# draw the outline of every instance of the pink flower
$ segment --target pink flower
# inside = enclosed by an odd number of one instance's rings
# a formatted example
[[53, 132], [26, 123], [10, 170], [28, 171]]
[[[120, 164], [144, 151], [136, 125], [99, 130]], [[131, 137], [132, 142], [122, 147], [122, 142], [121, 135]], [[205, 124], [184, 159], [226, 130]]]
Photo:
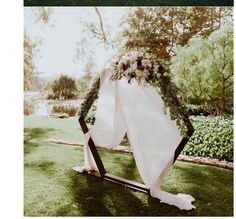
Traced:
[[147, 69], [144, 69], [144, 73], [146, 74], [147, 77], [149, 74], [149, 73]]
[[152, 67], [151, 61], [148, 59], [142, 59], [141, 63], [142, 61], [142, 66], [145, 67]]

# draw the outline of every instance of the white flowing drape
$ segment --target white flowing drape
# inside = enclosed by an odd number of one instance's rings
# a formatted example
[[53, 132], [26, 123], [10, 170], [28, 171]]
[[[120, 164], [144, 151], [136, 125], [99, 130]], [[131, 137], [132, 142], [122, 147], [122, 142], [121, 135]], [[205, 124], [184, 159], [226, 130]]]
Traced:
[[196, 207], [190, 203], [195, 200], [192, 196], [184, 194], [174, 195], [160, 190], [161, 183], [172, 166], [175, 151], [182, 138], [174, 121], [171, 120], [168, 109], [166, 109], [162, 99], [152, 87], [148, 85], [142, 86], [135, 81], [129, 84], [126, 79], [111, 81], [110, 77], [112, 73], [112, 69], [105, 69], [101, 75], [99, 98], [97, 104], [96, 120], [93, 126], [85, 136], [84, 152], [85, 170], [96, 170], [97, 168], [87, 143], [90, 135], [97, 146], [112, 147], [119, 145], [126, 131], [138, 169], [147, 188], [149, 188], [151, 196], [155, 197], [168, 204], [177, 206], [181, 209], [189, 210]]

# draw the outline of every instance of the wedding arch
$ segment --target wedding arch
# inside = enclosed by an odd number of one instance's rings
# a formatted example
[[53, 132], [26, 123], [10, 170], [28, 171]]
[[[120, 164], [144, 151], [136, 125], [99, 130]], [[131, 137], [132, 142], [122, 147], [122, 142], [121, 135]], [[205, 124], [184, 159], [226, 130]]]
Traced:
[[[84, 148], [84, 167], [73, 167], [74, 170], [98, 176], [106, 180], [149, 194], [153, 197], [158, 198], [162, 202], [177, 206], [181, 209], [189, 210], [196, 207], [191, 203], [195, 199], [190, 195], [180, 193], [176, 195], [160, 190], [161, 183], [178, 157], [194, 131], [188, 113], [178, 97], [178, 90], [171, 80], [169, 73], [160, 63], [153, 61], [149, 55], [133, 52], [122, 57], [115, 62], [112, 68], [105, 69], [94, 82], [84, 101], [81, 106], [79, 114], [79, 122], [85, 137]], [[126, 132], [128, 137], [138, 169], [145, 185], [113, 175], [107, 172], [96, 148], [96, 145], [110, 148], [119, 145], [123, 138]], [[98, 100], [94, 126], [89, 129], [85, 121], [86, 116], [92, 105], [97, 98]]]

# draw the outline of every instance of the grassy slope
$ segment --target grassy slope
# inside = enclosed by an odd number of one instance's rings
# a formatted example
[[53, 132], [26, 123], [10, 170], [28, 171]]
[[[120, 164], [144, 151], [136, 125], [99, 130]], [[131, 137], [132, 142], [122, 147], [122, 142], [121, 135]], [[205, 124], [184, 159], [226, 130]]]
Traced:
[[40, 0], [42, 1], [34, 0], [24, 0], [24, 5], [27, 6], [72, 6], [81, 5], [85, 6], [89, 5], [94, 6], [92, 5], [109, 6], [135, 6], [142, 5], [151, 6], [155, 5], [168, 6], [180, 6], [187, 5], [185, 6], [193, 5], [197, 6], [206, 5], [216, 6], [225, 5], [231, 5], [233, 4], [233, 0], [106, 0], [108, 1], [102, 0]]
[[[194, 196], [197, 209], [189, 212], [181, 211], [175, 207], [163, 204], [147, 195], [107, 182], [91, 176], [81, 175], [74, 172], [71, 168], [77, 164], [83, 164], [83, 152], [81, 148], [47, 143], [47, 138], [60, 138], [65, 137], [76, 140], [81, 138], [81, 133], [78, 129], [78, 125], [76, 119], [54, 119], [40, 118], [36, 116], [25, 117], [25, 139], [24, 204], [24, 216], [99, 216], [111, 215], [126, 216], [158, 215], [165, 216], [214, 216], [233, 215], [233, 172], [217, 168], [198, 165], [180, 162], [176, 163], [168, 176], [162, 186], [164, 190], [175, 193], [188, 193]], [[103, 150], [99, 150], [105, 165], [109, 172], [141, 182], [133, 157], [129, 154], [121, 153], [114, 153]]]

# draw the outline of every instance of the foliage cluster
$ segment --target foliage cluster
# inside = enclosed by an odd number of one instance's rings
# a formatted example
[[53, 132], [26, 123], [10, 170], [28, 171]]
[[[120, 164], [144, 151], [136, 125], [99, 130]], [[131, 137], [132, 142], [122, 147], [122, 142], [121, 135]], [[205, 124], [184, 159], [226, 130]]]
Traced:
[[80, 98], [84, 98], [87, 93], [89, 90], [89, 82], [85, 80], [82, 78], [78, 80], [76, 80], [77, 93], [79, 97]]
[[51, 86], [52, 92], [53, 92], [52, 96], [49, 96], [50, 98], [55, 99], [63, 100], [70, 99], [74, 99], [76, 96], [77, 90], [76, 83], [74, 79], [69, 77], [70, 76], [62, 75], [61, 75], [59, 79], [55, 80], [54, 81]]
[[73, 117], [76, 116], [78, 109], [79, 108], [72, 105], [53, 105], [52, 112], [55, 113], [64, 113], [68, 114], [69, 117]]
[[32, 40], [25, 32], [24, 35], [24, 90], [26, 91], [31, 89], [31, 83], [30, 78], [32, 77], [35, 67], [34, 63], [33, 58], [35, 54], [35, 49], [37, 45], [36, 43], [32, 41]]
[[171, 71], [171, 75], [176, 85], [181, 91], [186, 102], [194, 104], [202, 105], [206, 108], [211, 109], [209, 108], [215, 109], [212, 114], [222, 115], [225, 113], [226, 105], [233, 105], [233, 31], [233, 27], [231, 23], [227, 25], [223, 26], [218, 30], [212, 33], [207, 39], [199, 38], [192, 39], [187, 45], [180, 47], [176, 50], [176, 56], [172, 58]]
[[48, 95], [48, 99], [57, 99], [61, 100], [76, 99], [77, 97], [82, 98], [85, 96], [89, 89], [89, 82], [81, 78], [82, 79], [77, 80], [66, 75], [61, 75], [60, 77], [47, 85], [47, 89], [50, 90], [50, 94]]
[[96, 112], [92, 110], [90, 110], [86, 116], [85, 121], [87, 123], [93, 125], [95, 121], [95, 114]]
[[193, 116], [202, 115], [206, 116], [210, 115], [209, 111], [203, 108], [203, 106], [201, 105], [187, 104], [186, 107], [189, 115], [195, 115]]
[[34, 104], [29, 101], [24, 101], [24, 115], [29, 115], [33, 114], [34, 110]]
[[194, 134], [192, 136], [182, 152], [183, 155], [206, 157], [229, 161], [233, 161], [233, 126], [232, 128], [233, 123], [231, 119], [226, 118], [218, 116], [195, 116], [197, 117], [192, 117], [193, 123], [195, 130]]
[[176, 46], [183, 46], [187, 44], [189, 40], [198, 36], [205, 38], [207, 38], [211, 33], [220, 28], [222, 23], [229, 18], [232, 13], [232, 8], [214, 7], [216, 8], [210, 7], [148, 7], [146, 8], [135, 8], [128, 13], [124, 21], [123, 36], [127, 39], [125, 45], [126, 50], [130, 51], [137, 50], [153, 54], [158, 59], [166, 61], [169, 61], [172, 56], [175, 55], [175, 50]]

